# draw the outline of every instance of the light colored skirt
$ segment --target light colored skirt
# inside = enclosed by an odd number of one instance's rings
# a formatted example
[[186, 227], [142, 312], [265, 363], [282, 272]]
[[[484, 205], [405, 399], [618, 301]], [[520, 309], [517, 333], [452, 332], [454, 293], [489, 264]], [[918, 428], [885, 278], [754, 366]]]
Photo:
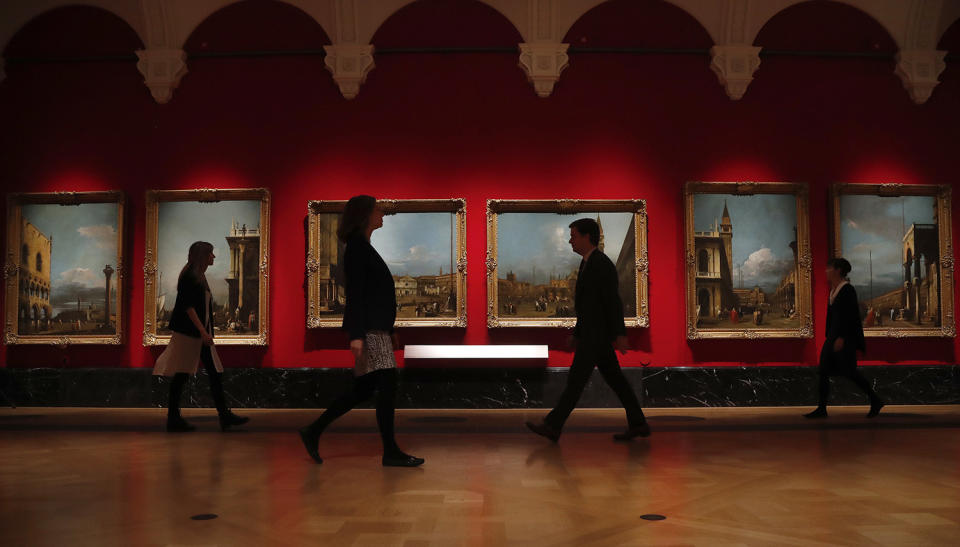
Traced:
[[[174, 332], [168, 345], [156, 361], [153, 371], [153, 375], [170, 377], [178, 373], [196, 374], [199, 366], [203, 344], [202, 339], [188, 336], [180, 333]], [[210, 347], [211, 354], [215, 368], [219, 373], [224, 371], [215, 345]]]
[[392, 338], [390, 334], [384, 331], [371, 331], [367, 333], [363, 342], [363, 347], [360, 358], [355, 359], [354, 376], [361, 376], [375, 371], [396, 368], [396, 362], [393, 350]]

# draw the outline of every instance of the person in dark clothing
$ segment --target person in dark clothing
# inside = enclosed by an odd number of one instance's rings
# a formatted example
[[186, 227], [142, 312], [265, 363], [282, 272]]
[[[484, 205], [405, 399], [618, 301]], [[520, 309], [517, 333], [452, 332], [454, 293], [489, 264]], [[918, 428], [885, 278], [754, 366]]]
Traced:
[[383, 446], [382, 466], [413, 467], [423, 464], [425, 460], [404, 453], [396, 443], [394, 432], [395, 401], [398, 377], [393, 350], [398, 344], [394, 326], [397, 305], [393, 278], [386, 264], [370, 242], [372, 232], [383, 225], [384, 212], [372, 196], [360, 195], [352, 198], [347, 202], [337, 233], [340, 240], [346, 243], [344, 258], [346, 303], [342, 327], [349, 333], [351, 351], [355, 360], [353, 388], [334, 401], [318, 419], [308, 426], [299, 430], [300, 437], [309, 455], [318, 463], [323, 463], [318, 451], [319, 438], [330, 423], [376, 393], [376, 418]]
[[845, 376], [855, 383], [869, 398], [871, 407], [867, 417], [871, 418], [877, 416], [884, 404], [874, 391], [867, 380], [857, 368], [858, 353], [865, 353], [865, 340], [860, 315], [860, 310], [856, 292], [847, 277], [852, 268], [848, 260], [841, 258], [833, 258], [828, 261], [826, 275], [831, 287], [826, 323], [826, 339], [822, 347], [819, 359], [819, 403], [817, 409], [803, 416], [811, 419], [826, 418], [830, 376]]
[[614, 390], [626, 412], [628, 424], [627, 431], [613, 436], [617, 440], [629, 440], [639, 436], [650, 436], [650, 430], [636, 396], [623, 373], [617, 359], [615, 348], [625, 355], [628, 346], [616, 268], [611, 259], [598, 249], [600, 231], [598, 223], [586, 217], [570, 224], [570, 243], [574, 252], [582, 256], [575, 292], [575, 308], [577, 320], [571, 340], [575, 353], [565, 389], [556, 406], [541, 423], [526, 422], [527, 427], [536, 433], [553, 441], [558, 440], [564, 424], [577, 403], [596, 365], [604, 380]]
[[168, 405], [167, 432], [191, 432], [196, 428], [184, 420], [180, 413], [180, 398], [189, 376], [197, 373], [198, 363], [202, 363], [208, 375], [212, 396], [218, 412], [221, 429], [225, 431], [230, 427], [245, 424], [250, 418], [237, 416], [227, 408], [221, 378], [223, 369], [214, 345], [213, 306], [212, 296], [204, 273], [214, 261], [213, 245], [207, 242], [198, 241], [191, 245], [188, 252], [188, 261], [178, 277], [176, 302], [170, 318], [169, 327], [172, 332], [171, 340], [156, 362], [153, 375], [172, 376]]

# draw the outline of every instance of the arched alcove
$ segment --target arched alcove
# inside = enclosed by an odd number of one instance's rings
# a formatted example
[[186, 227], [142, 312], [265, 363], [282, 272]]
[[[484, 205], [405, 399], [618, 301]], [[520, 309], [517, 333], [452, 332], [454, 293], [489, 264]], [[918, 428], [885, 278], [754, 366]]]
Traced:
[[756, 36], [753, 44], [769, 50], [784, 51], [862, 53], [893, 55], [898, 49], [894, 39], [880, 23], [866, 12], [847, 4], [829, 0], [812, 0], [793, 5], [779, 12], [767, 21]]
[[285, 2], [269, 0], [244, 0], [224, 7], [203, 20], [193, 31], [184, 43], [184, 49], [188, 54], [260, 52], [319, 50], [331, 42], [325, 30], [309, 15], [298, 8]]
[[578, 19], [570, 28], [563, 41], [576, 48], [645, 48], [668, 49], [709, 49], [714, 43], [704, 27], [690, 14], [679, 7], [663, 0], [610, 0], [591, 9]]
[[377, 49], [404, 48], [515, 48], [523, 39], [514, 25], [502, 14], [492, 7], [476, 0], [418, 0], [403, 7], [386, 19], [375, 33], [371, 41]]
[[3, 55], [8, 61], [25, 58], [73, 58], [96, 57], [133, 57], [134, 51], [143, 47], [143, 43], [134, 29], [122, 18], [107, 10], [97, 7], [81, 5], [74, 5], [52, 9], [33, 18], [16, 32], [4, 49]]

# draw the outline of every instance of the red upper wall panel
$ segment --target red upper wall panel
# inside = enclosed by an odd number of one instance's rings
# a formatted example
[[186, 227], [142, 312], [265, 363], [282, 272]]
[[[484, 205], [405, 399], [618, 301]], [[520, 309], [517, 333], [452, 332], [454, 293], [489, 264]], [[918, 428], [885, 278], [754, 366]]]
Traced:
[[132, 56], [135, 50], [143, 48], [143, 44], [135, 31], [123, 19], [104, 9], [87, 6], [66, 6], [45, 12], [27, 23], [12, 37], [3, 52], [5, 58], [30, 57], [61, 58], [68, 57], [125, 56]]
[[663, 0], [609, 0], [590, 10], [574, 23], [562, 41], [573, 47], [695, 49], [708, 49], [713, 45], [713, 41], [706, 30], [695, 18], [682, 9]]
[[183, 49], [191, 54], [209, 52], [282, 51], [317, 50], [331, 43], [325, 30], [308, 14], [288, 3], [268, 0], [246, 0], [225, 7], [212, 14], [197, 26], [186, 41]]
[[887, 30], [874, 18], [862, 11], [847, 4], [825, 0], [815, 0], [794, 5], [785, 9], [770, 19], [758, 33], [753, 44], [771, 50], [847, 52], [894, 54], [898, 48]]
[[524, 40], [510, 21], [493, 8], [476, 0], [420, 0], [405, 6], [389, 17], [375, 33], [371, 41], [378, 49], [399, 48], [446, 48], [515, 47]]

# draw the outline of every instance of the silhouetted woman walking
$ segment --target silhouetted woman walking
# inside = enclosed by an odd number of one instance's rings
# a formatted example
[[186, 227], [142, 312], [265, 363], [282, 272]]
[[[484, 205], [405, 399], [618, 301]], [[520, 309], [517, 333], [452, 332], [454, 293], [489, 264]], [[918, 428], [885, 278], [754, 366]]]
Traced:
[[841, 258], [833, 258], [827, 262], [826, 275], [831, 287], [826, 324], [826, 338], [820, 354], [819, 365], [819, 404], [815, 410], [805, 415], [806, 418], [826, 418], [830, 376], [845, 376], [855, 383], [869, 398], [871, 407], [867, 417], [876, 417], [884, 404], [873, 390], [868, 382], [857, 368], [858, 352], [865, 352], [865, 341], [856, 291], [846, 278], [852, 268], [848, 260]]
[[218, 412], [221, 429], [225, 431], [230, 427], [246, 423], [250, 418], [237, 416], [227, 408], [221, 379], [223, 368], [214, 346], [213, 307], [212, 297], [205, 275], [207, 268], [214, 263], [213, 245], [207, 242], [198, 241], [191, 245], [188, 252], [188, 261], [181, 271], [178, 279], [176, 302], [170, 318], [169, 328], [173, 332], [169, 343], [156, 362], [153, 374], [172, 378], [168, 403], [167, 432], [183, 432], [192, 431], [196, 428], [184, 420], [180, 413], [180, 398], [189, 376], [195, 374], [201, 361], [208, 375], [212, 395]]
[[323, 463], [318, 451], [319, 438], [330, 423], [376, 393], [376, 418], [383, 445], [382, 465], [386, 466], [413, 467], [423, 464], [424, 460], [402, 452], [395, 441], [394, 426], [395, 403], [398, 375], [393, 350], [397, 342], [394, 326], [396, 314], [396, 298], [393, 278], [386, 264], [370, 243], [371, 233], [382, 226], [384, 213], [372, 196], [360, 195], [347, 201], [337, 233], [339, 239], [346, 243], [344, 258], [346, 303], [342, 327], [349, 333], [351, 351], [355, 360], [353, 388], [334, 401], [316, 421], [298, 432], [309, 455], [318, 463]]

